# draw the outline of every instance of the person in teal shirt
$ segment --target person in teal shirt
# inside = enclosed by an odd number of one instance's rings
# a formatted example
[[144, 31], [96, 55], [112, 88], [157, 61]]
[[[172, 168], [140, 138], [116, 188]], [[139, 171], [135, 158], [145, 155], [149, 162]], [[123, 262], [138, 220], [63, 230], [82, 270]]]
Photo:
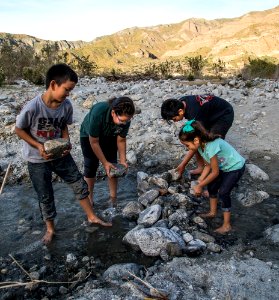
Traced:
[[84, 178], [88, 185], [90, 194], [88, 195], [93, 206], [93, 191], [96, 178], [96, 174], [99, 162], [101, 162], [108, 176], [108, 180], [110, 193], [110, 199], [113, 205], [116, 206], [117, 188], [117, 178], [111, 177], [110, 174], [110, 169], [115, 168], [114, 164], [117, 163], [117, 159], [119, 156], [119, 163], [128, 168], [128, 165], [126, 159], [126, 138], [130, 125], [131, 120], [135, 112], [135, 107], [132, 100], [128, 97], [120, 97], [107, 100], [109, 101], [100, 102], [92, 106], [90, 110], [83, 120], [80, 131], [80, 137], [81, 147], [84, 158]]
[[180, 142], [190, 150], [199, 152], [203, 159], [205, 166], [198, 180], [198, 184], [193, 187], [196, 196], [201, 196], [204, 187], [207, 186], [210, 200], [210, 211], [199, 216], [207, 218], [214, 218], [217, 214], [218, 197], [222, 202], [223, 218], [223, 225], [215, 230], [218, 233], [224, 234], [228, 232], [232, 229], [231, 222], [231, 200], [230, 193], [243, 174], [245, 169], [245, 160], [229, 143], [222, 139], [220, 135], [210, 133], [205, 129], [201, 123], [193, 119], [194, 120], [187, 121], [180, 131], [179, 136]]

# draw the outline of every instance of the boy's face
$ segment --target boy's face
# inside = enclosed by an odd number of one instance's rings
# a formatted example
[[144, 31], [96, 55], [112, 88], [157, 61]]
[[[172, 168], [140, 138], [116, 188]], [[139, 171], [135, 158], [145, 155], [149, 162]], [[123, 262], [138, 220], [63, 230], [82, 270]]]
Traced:
[[67, 97], [69, 97], [70, 92], [73, 90], [76, 84], [76, 83], [69, 80], [68, 80], [60, 85], [59, 85], [54, 81], [52, 81], [50, 86], [51, 88], [53, 100], [60, 103], [64, 101]]
[[178, 115], [174, 117], [173, 116], [172, 121], [176, 122], [180, 121], [185, 117], [182, 115]]
[[178, 111], [178, 115], [176, 115], [176, 116], [172, 118], [172, 121], [176, 122], [181, 121], [184, 117], [184, 110], [183, 109], [179, 109]]

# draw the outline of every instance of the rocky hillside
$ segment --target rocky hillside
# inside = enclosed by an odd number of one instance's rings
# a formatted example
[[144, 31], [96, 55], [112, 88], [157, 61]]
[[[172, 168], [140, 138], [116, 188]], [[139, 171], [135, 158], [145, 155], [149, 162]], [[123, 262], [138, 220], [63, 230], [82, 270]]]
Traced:
[[57, 43], [59, 49], [64, 50], [79, 48], [83, 46], [86, 42], [80, 41], [68, 41], [64, 40], [56, 41], [50, 41], [37, 38], [32, 36], [21, 34], [14, 34], [4, 33], [0, 32], [0, 46], [1, 48], [1, 44], [5, 41], [9, 41], [8, 42], [16, 47], [32, 47], [34, 48], [36, 52], [40, 51], [47, 43], [51, 45]]
[[[100, 66], [119, 69], [148, 62], [167, 59], [171, 57], [181, 57], [195, 55], [200, 55], [212, 59], [220, 59], [232, 65], [240, 65], [250, 56], [270, 56], [279, 59], [279, 6], [272, 9], [264, 11], [251, 12], [238, 18], [209, 20], [201, 19], [189, 19], [177, 24], [161, 25], [152, 27], [140, 28], [134, 27], [106, 36], [100, 37], [88, 43], [80, 41], [76, 42], [58, 41], [60, 49], [65, 49], [79, 54], [88, 56]], [[40, 47], [45, 41], [30, 36], [12, 35], [12, 39], [18, 44], [22, 44], [30, 45], [34, 47]], [[0, 44], [5, 38], [5, 34], [0, 34]]]

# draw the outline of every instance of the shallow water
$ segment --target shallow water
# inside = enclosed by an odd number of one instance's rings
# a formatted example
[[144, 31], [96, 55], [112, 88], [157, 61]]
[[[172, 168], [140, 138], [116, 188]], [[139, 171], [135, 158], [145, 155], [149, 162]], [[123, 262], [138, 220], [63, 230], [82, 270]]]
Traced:
[[[64, 183], [54, 183], [54, 190], [56, 203], [57, 215], [56, 220], [55, 218], [57, 234], [52, 244], [48, 247], [47, 252], [40, 241], [45, 229], [44, 224], [41, 220], [36, 195], [31, 185], [19, 185], [11, 187], [6, 186], [3, 193], [0, 197], [0, 230], [1, 234], [0, 245], [0, 257], [5, 257], [9, 254], [28, 256], [33, 252], [34, 260], [37, 255], [44, 255], [47, 253], [57, 258], [68, 253], [73, 253], [77, 255], [99, 257], [105, 265], [120, 262], [137, 262], [149, 265], [150, 259], [129, 249], [122, 243], [122, 239], [126, 232], [136, 225], [124, 219], [118, 214], [113, 220], [113, 228], [98, 228], [94, 233], [87, 233], [83, 224], [86, 219], [81, 207], [75, 199], [72, 190]], [[130, 201], [137, 199], [136, 186], [136, 177], [129, 174], [124, 178], [119, 178], [118, 201], [118, 212]], [[111, 206], [108, 201], [109, 196], [107, 185], [107, 180], [101, 180], [96, 182], [95, 191], [95, 212], [100, 216], [103, 211]]]
[[[118, 214], [113, 220], [113, 228], [100, 228], [92, 233], [86, 232], [82, 224], [86, 219], [84, 213], [76, 200], [71, 189], [64, 183], [54, 183], [54, 187], [57, 211], [56, 226], [57, 234], [52, 244], [48, 248], [44, 247], [40, 241], [44, 231], [44, 223], [41, 221], [36, 195], [31, 185], [6, 186], [4, 192], [0, 197], [0, 257], [6, 257], [9, 253], [20, 255], [26, 259], [37, 261], [47, 254], [58, 260], [69, 252], [79, 256], [91, 256], [98, 257], [106, 267], [114, 263], [135, 262], [149, 266], [154, 260], [132, 250], [122, 243], [122, 239], [126, 232], [135, 226], [135, 223], [125, 220]], [[235, 201], [233, 204], [232, 215], [233, 232], [225, 237], [216, 237], [218, 242], [228, 249], [238, 243], [243, 243], [248, 245], [252, 242], [261, 238], [265, 229], [270, 226], [279, 223], [279, 193], [277, 177], [279, 168], [277, 157], [272, 157], [272, 160], [263, 159], [263, 154], [259, 153], [251, 156], [251, 161], [265, 170], [271, 178], [267, 185], [267, 191], [272, 194], [270, 198], [261, 203], [249, 208], [243, 207]], [[137, 200], [136, 183], [136, 177], [134, 172], [119, 180], [118, 198], [119, 212], [129, 201]], [[107, 180], [101, 180], [96, 183], [95, 190], [95, 212], [100, 216], [105, 209], [109, 208]], [[210, 231], [220, 225], [222, 221], [222, 216], [220, 213], [215, 220], [209, 223]], [[275, 259], [279, 259], [279, 253], [271, 248], [269, 253], [262, 253], [262, 257], [268, 259], [268, 255], [272, 255]]]
[[[264, 190], [269, 193], [270, 197], [262, 202], [251, 207], [244, 207], [237, 201], [232, 200], [232, 219], [233, 231], [224, 237], [220, 237], [219, 235], [215, 235], [216, 241], [227, 249], [229, 250], [230, 246], [238, 244], [244, 245], [244, 248], [251, 249], [259, 259], [262, 259], [266, 261], [270, 260], [279, 262], [279, 255], [278, 246], [267, 244], [263, 238], [265, 229], [279, 223], [279, 157], [276, 155], [258, 151], [250, 152], [249, 159], [249, 163], [254, 163], [267, 173], [271, 179], [264, 184]], [[209, 226], [213, 229], [221, 225], [222, 221], [222, 216], [220, 212], [218, 217], [209, 223]], [[266, 156], [270, 157], [267, 160]]]

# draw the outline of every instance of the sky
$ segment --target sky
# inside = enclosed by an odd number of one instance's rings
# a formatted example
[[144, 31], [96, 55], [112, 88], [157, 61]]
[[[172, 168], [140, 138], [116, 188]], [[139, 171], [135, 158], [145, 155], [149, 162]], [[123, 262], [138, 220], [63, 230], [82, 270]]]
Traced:
[[111, 34], [124, 29], [134, 27], [146, 27], [164, 24], [171, 24], [180, 22], [190, 18], [203, 18], [210, 20], [221, 18], [230, 18], [239, 17], [251, 11], [261, 11], [273, 8], [279, 5], [279, 0], [136, 0], [42, 0], [0, 0], [0, 32], [24, 34], [47, 40], [61, 40], [74, 41], [78, 40], [91, 41], [98, 37]]

